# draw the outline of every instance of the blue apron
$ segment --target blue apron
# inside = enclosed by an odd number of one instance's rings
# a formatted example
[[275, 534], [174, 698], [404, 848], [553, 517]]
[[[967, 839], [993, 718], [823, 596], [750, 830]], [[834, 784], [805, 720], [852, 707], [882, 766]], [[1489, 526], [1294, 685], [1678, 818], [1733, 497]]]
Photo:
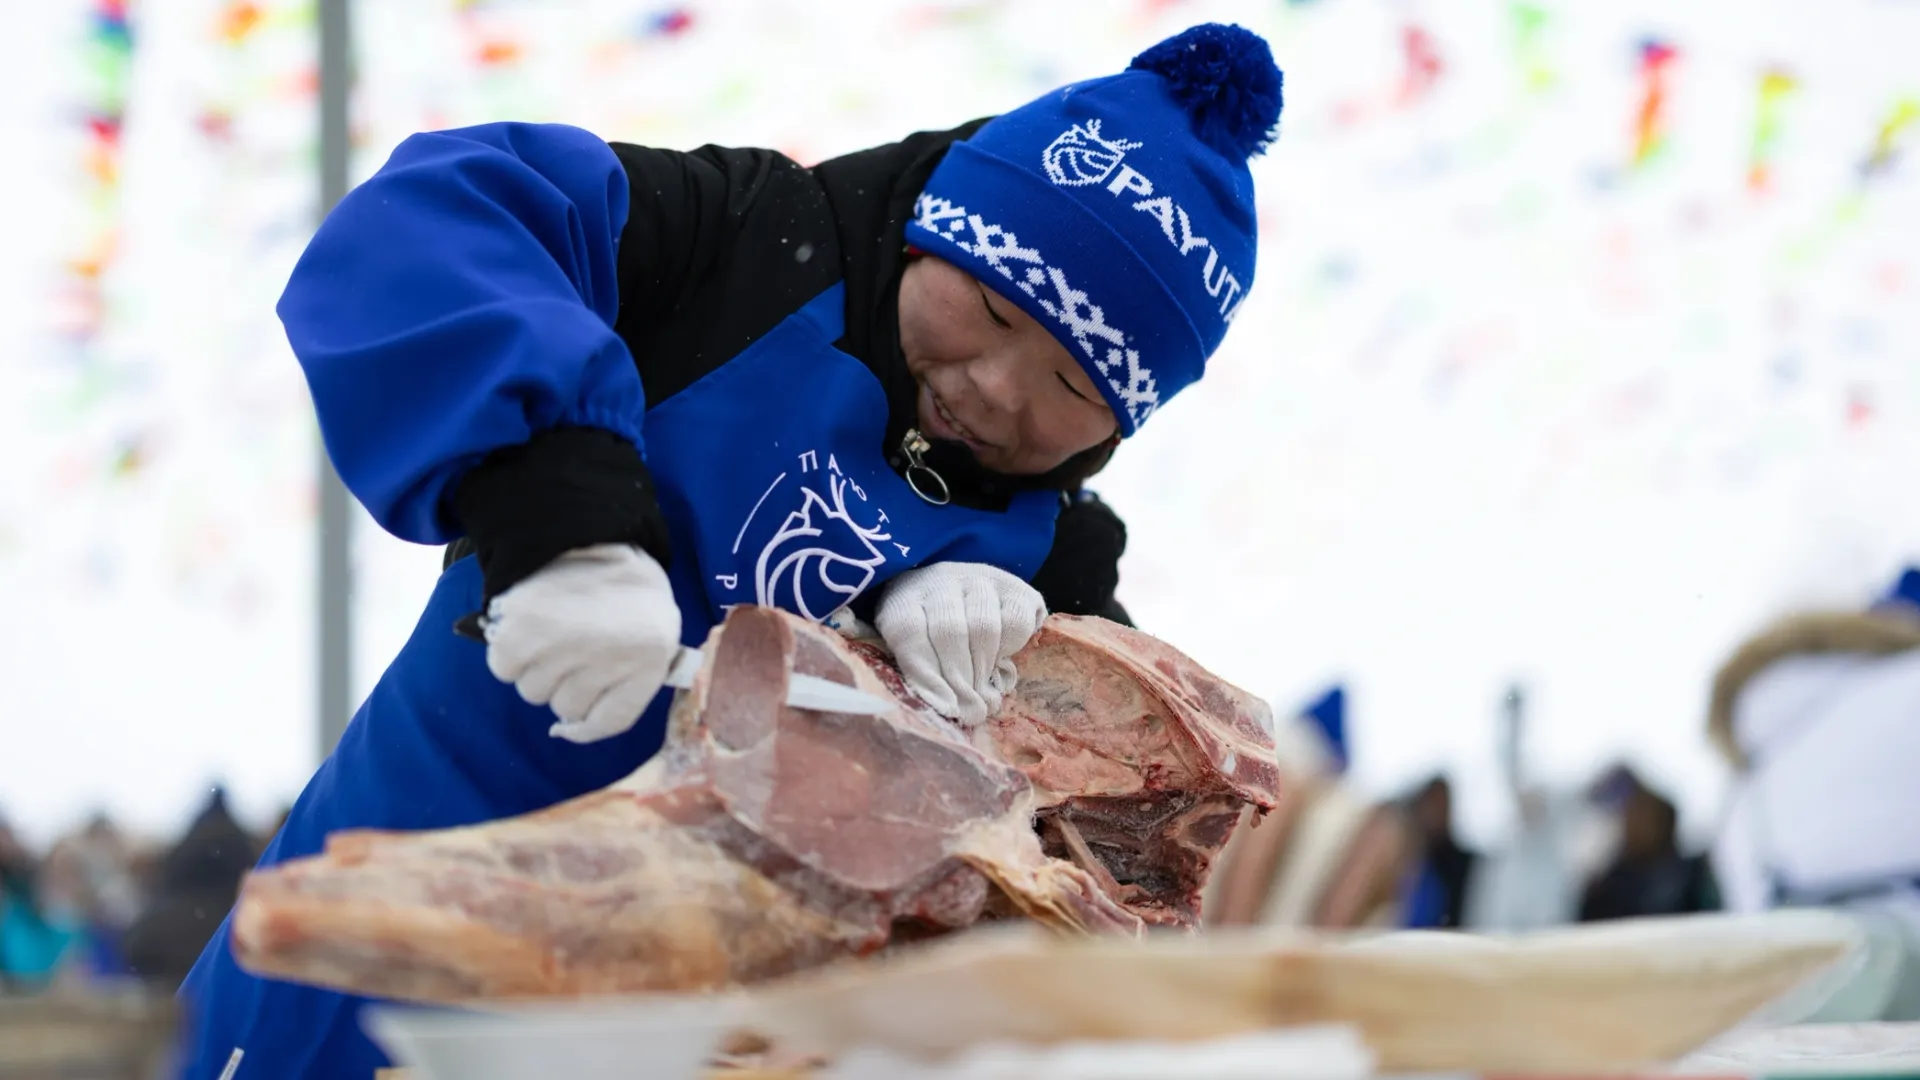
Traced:
[[[863, 364], [833, 347], [843, 332], [844, 289], [835, 284], [726, 364], [646, 414], [648, 457], [673, 545], [669, 576], [682, 614], [684, 643], [698, 646], [730, 605], [760, 602], [818, 620], [907, 568], [938, 561], [984, 562], [1030, 579], [1051, 547], [1057, 492], [1025, 491], [1003, 513], [927, 504], [887, 466], [883, 446], [888, 410], [882, 387]], [[265, 866], [321, 851], [326, 835], [342, 828], [427, 829], [452, 827], [526, 813], [612, 784], [656, 753], [663, 741], [671, 690], [657, 697], [632, 731], [585, 747], [550, 737], [551, 711], [528, 704], [487, 670], [484, 648], [451, 632], [456, 621], [480, 605], [482, 584], [475, 560], [467, 557], [443, 573], [415, 629], [298, 800], [260, 862]], [[190, 1022], [182, 1077], [212, 1080], [243, 1050], [231, 1080], [369, 1077], [388, 1062], [358, 1027], [359, 997], [249, 976], [234, 964], [225, 921], [181, 989]]]

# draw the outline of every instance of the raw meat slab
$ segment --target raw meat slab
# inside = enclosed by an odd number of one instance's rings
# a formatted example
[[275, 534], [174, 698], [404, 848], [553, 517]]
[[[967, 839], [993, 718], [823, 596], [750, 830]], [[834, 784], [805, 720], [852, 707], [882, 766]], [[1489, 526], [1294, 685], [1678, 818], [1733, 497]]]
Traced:
[[[1018, 685], [1000, 712], [969, 738], [907, 690], [884, 650], [771, 609], [740, 606], [711, 635], [696, 685], [677, 695], [664, 752], [618, 784], [533, 814], [463, 828], [416, 833], [350, 831], [331, 837], [325, 853], [251, 874], [234, 913], [233, 945], [242, 967], [259, 974], [392, 998], [443, 1002], [721, 988], [744, 985], [989, 921], [1023, 916], [1061, 931], [1136, 936], [1149, 926], [1194, 927], [1207, 870], [1246, 805], [1271, 808], [1279, 778], [1265, 705], [1146, 635], [1100, 620], [1055, 616], [1017, 658]], [[784, 705], [790, 674], [805, 673], [892, 698], [899, 708], [882, 717], [834, 715]]]

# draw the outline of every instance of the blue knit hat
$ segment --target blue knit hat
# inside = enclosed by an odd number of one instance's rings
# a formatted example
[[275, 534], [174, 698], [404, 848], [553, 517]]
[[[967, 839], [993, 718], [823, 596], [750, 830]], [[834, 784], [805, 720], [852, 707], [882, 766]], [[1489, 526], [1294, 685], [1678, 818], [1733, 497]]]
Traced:
[[1344, 773], [1350, 764], [1346, 728], [1346, 696], [1343, 684], [1336, 684], [1303, 710], [1301, 718], [1315, 728], [1324, 739], [1333, 761], [1335, 772]]
[[1197, 25], [1144, 51], [1120, 74], [1071, 84], [986, 123], [968, 140], [954, 144], [928, 180], [906, 232], [909, 242], [966, 270], [1047, 327], [1095, 380], [1128, 437], [1172, 395], [1200, 378], [1254, 280], [1257, 222], [1248, 162], [1270, 143], [1282, 107], [1282, 76], [1264, 39], [1236, 25]]
[[1873, 611], [1907, 616], [1920, 615], [1920, 566], [1909, 566], [1904, 568], [1898, 578], [1876, 601], [1871, 607]]

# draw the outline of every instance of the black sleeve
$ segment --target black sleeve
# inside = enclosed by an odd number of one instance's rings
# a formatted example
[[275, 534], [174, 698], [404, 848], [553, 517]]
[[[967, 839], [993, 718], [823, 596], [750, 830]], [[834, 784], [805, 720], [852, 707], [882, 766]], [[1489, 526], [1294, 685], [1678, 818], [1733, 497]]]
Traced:
[[[1042, 594], [1050, 613], [1101, 617], [1130, 627], [1135, 624], [1116, 597], [1119, 575], [1118, 563], [1126, 547], [1126, 529], [1118, 515], [1092, 492], [1084, 491], [1072, 496], [1058, 517], [1052, 549], [1030, 583]], [[866, 590], [849, 605], [855, 615], [871, 625], [884, 588]]]
[[1081, 491], [1063, 508], [1057, 520], [1053, 547], [1031, 582], [1047, 602], [1049, 612], [1102, 617], [1128, 625], [1133, 625], [1116, 598], [1119, 579], [1119, 563], [1126, 546], [1126, 528], [1115, 512], [1092, 492]]
[[[1126, 545], [1125, 525], [1111, 508], [1091, 492], [1083, 491], [1070, 497], [1057, 519], [1053, 547], [1030, 583], [1040, 592], [1050, 613], [1100, 617], [1132, 627], [1132, 619], [1116, 598], [1119, 575], [1118, 564]], [[848, 606], [857, 617], [871, 625], [884, 587], [865, 591]]]
[[797, 162], [769, 149], [705, 146], [683, 154], [615, 142], [613, 148], [629, 176], [632, 206], [619, 253], [620, 312], [615, 326], [634, 354], [650, 408], [673, 396], [747, 348], [838, 279], [840, 260], [831, 207], [817, 181]]
[[569, 550], [601, 543], [627, 543], [640, 547], [666, 566], [670, 559], [668, 536], [651, 477], [636, 448], [623, 437], [599, 428], [559, 427], [538, 433], [528, 442], [494, 451], [462, 479], [454, 495], [454, 510], [468, 536], [448, 550], [448, 564], [468, 551], [477, 552], [484, 581], [483, 604]]
[[[700, 309], [733, 290], [710, 287], [732, 261], [744, 231], [756, 229], [750, 210], [765, 204], [799, 168], [769, 151], [712, 148], [685, 153], [615, 143], [611, 146], [624, 167], [629, 184], [629, 210], [618, 248], [619, 310], [616, 327], [632, 352], [650, 407], [695, 381], [744, 343], [699, 339], [703, 323], [728, 322], [714, 331], [752, 338], [782, 317], [784, 297], [771, 295], [737, 319]], [[453, 508], [467, 538], [447, 551], [447, 564], [469, 552], [478, 553], [488, 601], [570, 549], [601, 543], [633, 543], [666, 564], [670, 557], [667, 529], [648, 468], [632, 445], [610, 433], [584, 428], [557, 428], [487, 456], [463, 477], [453, 495]]]

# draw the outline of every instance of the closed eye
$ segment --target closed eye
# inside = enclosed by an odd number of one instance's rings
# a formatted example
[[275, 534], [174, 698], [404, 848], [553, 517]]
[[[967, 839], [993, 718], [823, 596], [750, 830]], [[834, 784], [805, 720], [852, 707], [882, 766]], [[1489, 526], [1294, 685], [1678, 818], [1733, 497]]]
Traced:
[[1077, 397], [1092, 403], [1100, 404], [1077, 389], [1063, 374], [1056, 372], [1061, 384]]
[[1012, 329], [1012, 324], [1000, 316], [991, 303], [983, 286], [980, 286], [980, 294], [983, 305], [988, 315], [996, 325], [1004, 329]]

